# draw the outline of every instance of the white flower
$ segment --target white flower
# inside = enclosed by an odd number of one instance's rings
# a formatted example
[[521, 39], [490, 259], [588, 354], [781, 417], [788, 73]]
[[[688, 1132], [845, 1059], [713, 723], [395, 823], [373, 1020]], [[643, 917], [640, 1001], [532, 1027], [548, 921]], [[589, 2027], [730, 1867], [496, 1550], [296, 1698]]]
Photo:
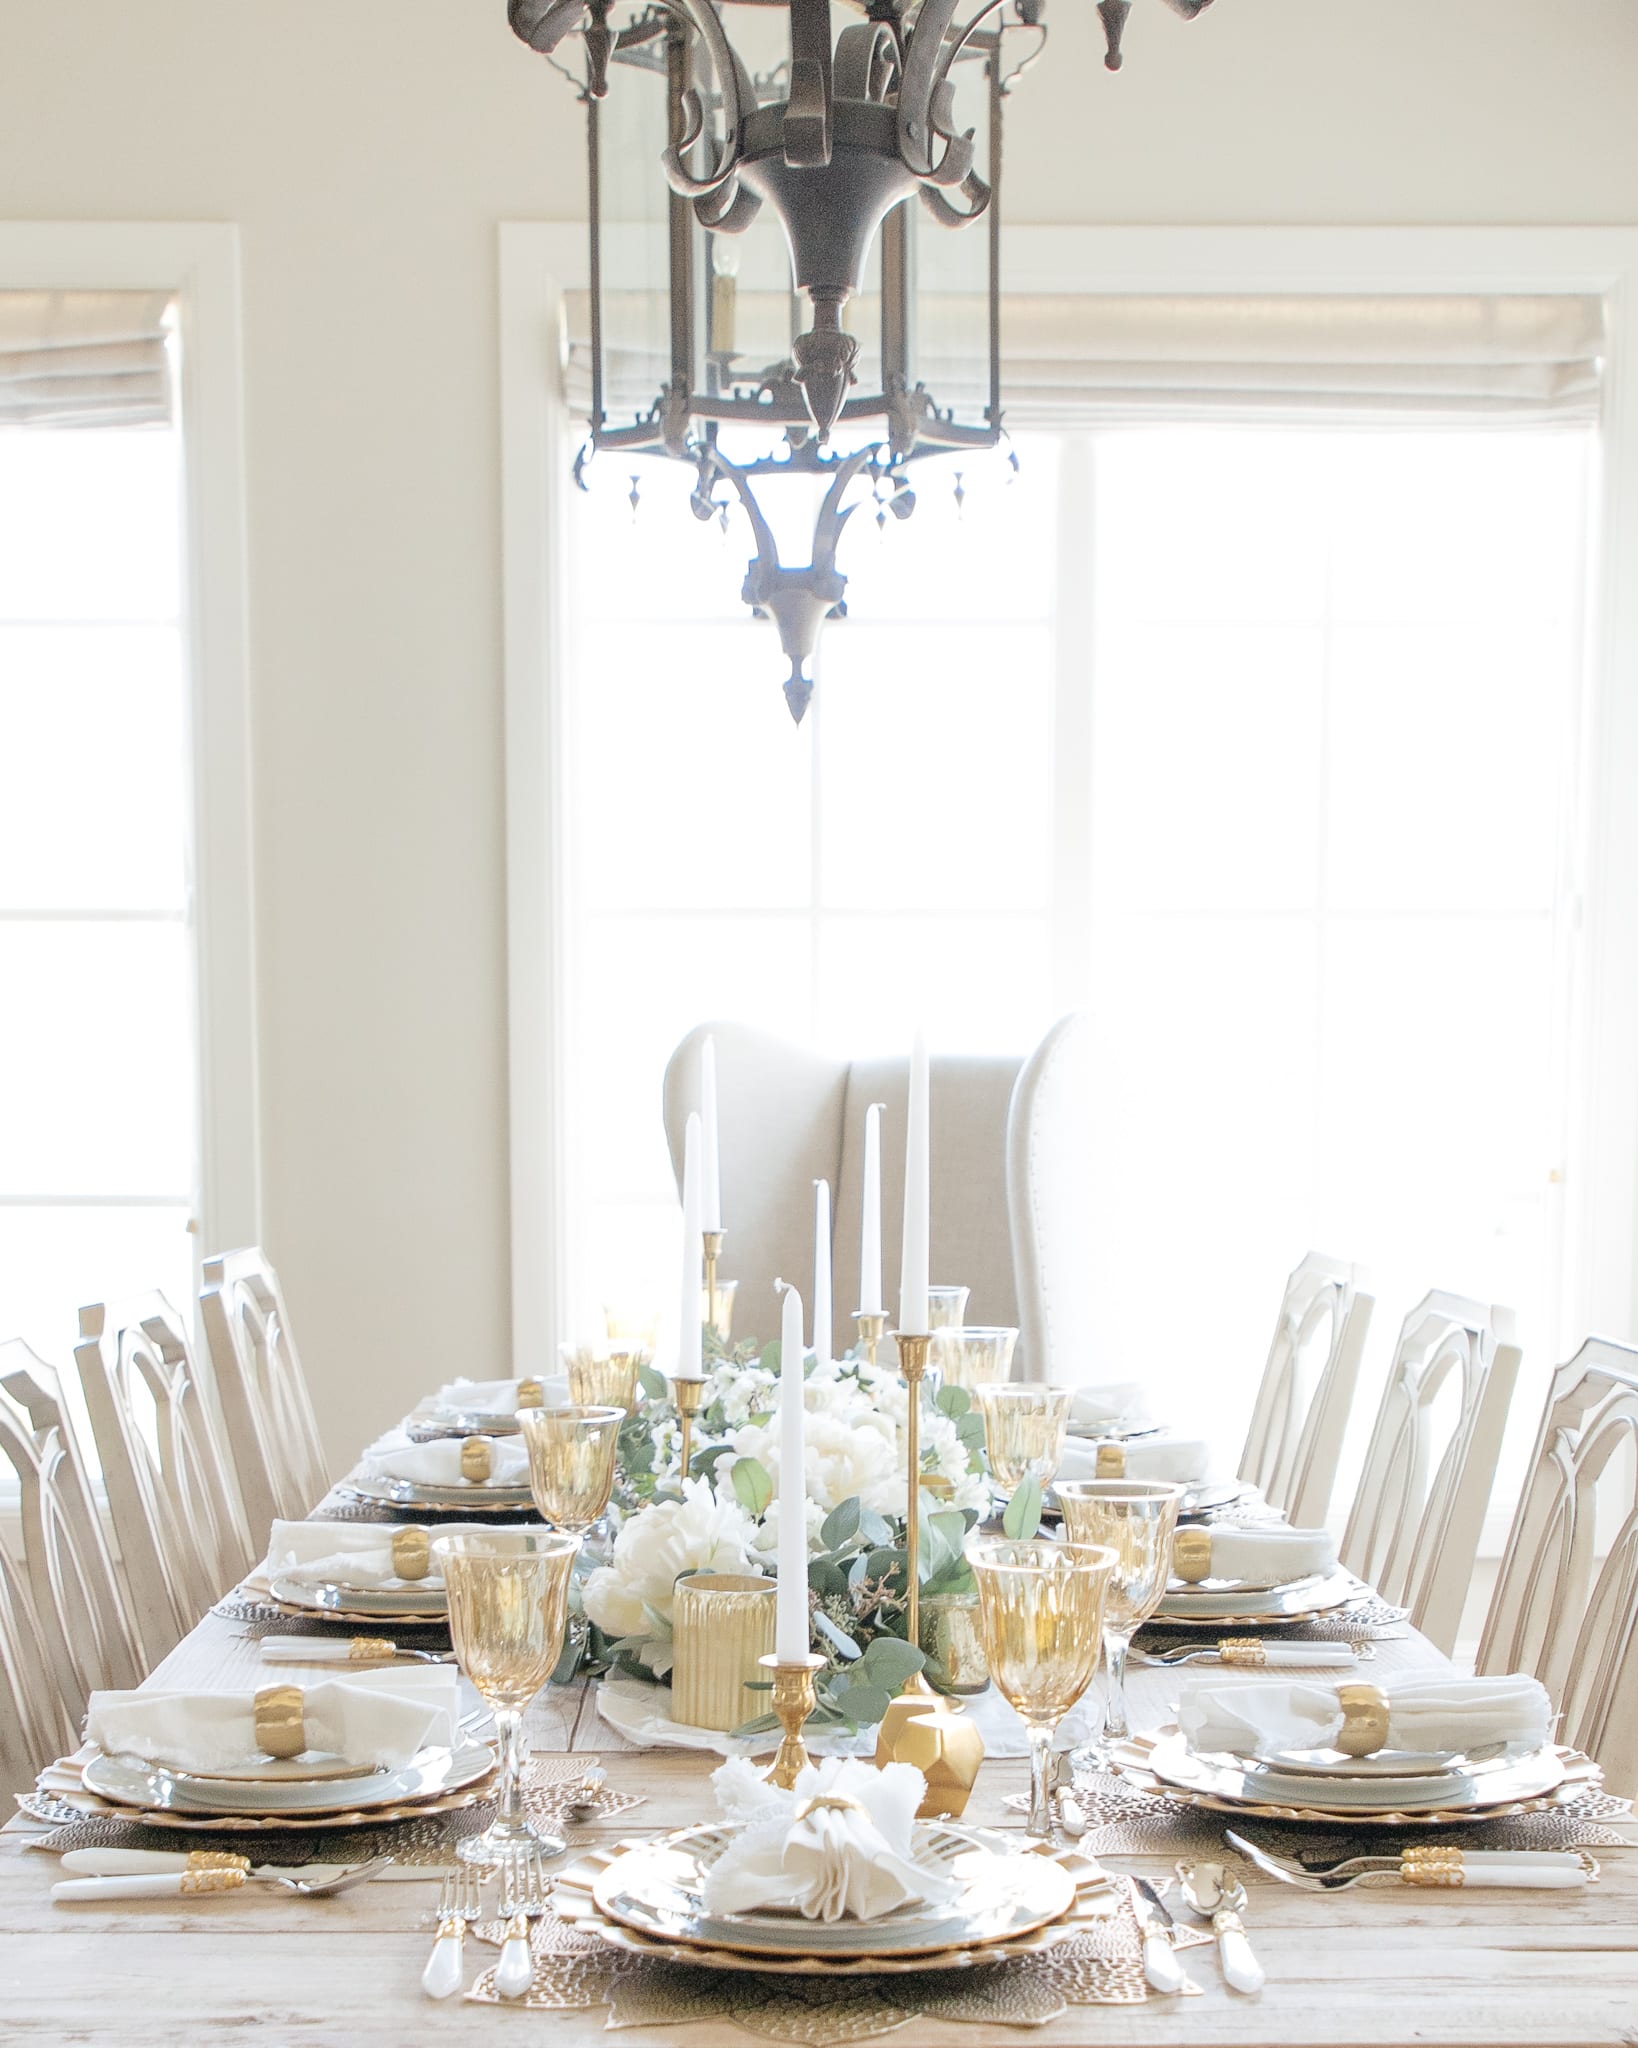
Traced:
[[615, 1541], [610, 1564], [593, 1572], [586, 1581], [583, 1598], [586, 1613], [597, 1626], [612, 1636], [651, 1635], [670, 1630], [675, 1580], [686, 1573], [703, 1570], [742, 1573], [759, 1571], [755, 1550], [756, 1529], [734, 1499], [718, 1496], [704, 1479], [687, 1481], [682, 1499], [660, 1499], [627, 1520]]

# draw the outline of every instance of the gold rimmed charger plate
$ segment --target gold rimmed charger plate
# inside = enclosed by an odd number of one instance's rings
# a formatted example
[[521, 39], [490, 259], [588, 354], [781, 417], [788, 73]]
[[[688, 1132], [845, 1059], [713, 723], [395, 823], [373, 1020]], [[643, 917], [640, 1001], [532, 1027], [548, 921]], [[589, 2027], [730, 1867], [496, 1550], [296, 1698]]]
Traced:
[[1341, 1570], [1325, 1575], [1313, 1575], [1284, 1587], [1260, 1588], [1209, 1585], [1200, 1591], [1168, 1591], [1155, 1613], [1144, 1623], [1144, 1628], [1229, 1627], [1279, 1628], [1337, 1613], [1373, 1598], [1370, 1589], [1350, 1573]]
[[651, 1842], [627, 1841], [587, 1854], [560, 1875], [552, 1900], [559, 1916], [583, 1932], [594, 1934], [609, 1947], [646, 1958], [717, 1970], [817, 1977], [855, 1977], [971, 1967], [1040, 1953], [1118, 1911], [1118, 1894], [1105, 1873], [1088, 1859], [1070, 1852], [1059, 1859], [1076, 1884], [1073, 1901], [1060, 1917], [1030, 1933], [986, 1943], [955, 1943], [945, 1948], [911, 1954], [901, 1950], [879, 1954], [796, 1953], [787, 1949], [773, 1954], [652, 1937], [608, 1917], [597, 1903], [598, 1880], [621, 1855], [653, 1846]]
[[432, 1604], [412, 1604], [383, 1599], [379, 1589], [365, 1589], [334, 1584], [298, 1585], [283, 1576], [271, 1582], [266, 1603], [290, 1616], [321, 1621], [370, 1624], [374, 1628], [388, 1623], [398, 1626], [438, 1626], [447, 1622], [447, 1599], [441, 1587], [426, 1596]]
[[1406, 1828], [1465, 1825], [1551, 1810], [1602, 1784], [1602, 1772], [1590, 1758], [1571, 1748], [1553, 1747], [1541, 1752], [1538, 1791], [1521, 1789], [1533, 1782], [1517, 1765], [1486, 1775], [1484, 1796], [1447, 1807], [1375, 1810], [1352, 1803], [1332, 1806], [1318, 1800], [1298, 1804], [1257, 1798], [1232, 1788], [1247, 1775], [1188, 1753], [1179, 1728], [1171, 1725], [1115, 1743], [1110, 1756], [1118, 1776], [1140, 1789], [1178, 1804], [1222, 1813], [1325, 1825]]
[[421, 1513], [468, 1513], [517, 1517], [522, 1513], [535, 1518], [533, 1498], [528, 1484], [505, 1487], [467, 1485], [443, 1486], [398, 1479], [375, 1479], [359, 1476], [345, 1481], [337, 1490], [369, 1503]]

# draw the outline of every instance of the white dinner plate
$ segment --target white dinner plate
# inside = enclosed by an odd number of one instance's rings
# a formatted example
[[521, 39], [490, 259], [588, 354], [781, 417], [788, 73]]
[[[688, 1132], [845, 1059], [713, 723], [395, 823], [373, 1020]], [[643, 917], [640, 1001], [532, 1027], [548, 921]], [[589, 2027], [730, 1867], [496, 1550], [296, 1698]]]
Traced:
[[361, 1475], [349, 1479], [339, 1490], [364, 1500], [405, 1508], [482, 1513], [514, 1512], [533, 1508], [532, 1492], [527, 1484], [508, 1486], [462, 1484], [445, 1486], [400, 1479], [377, 1478]]
[[1160, 1782], [1202, 1796], [1222, 1810], [1292, 1808], [1321, 1817], [1334, 1814], [1380, 1817], [1395, 1813], [1478, 1812], [1547, 1795], [1564, 1780], [1565, 1762], [1551, 1746], [1505, 1762], [1498, 1768], [1435, 1776], [1331, 1778], [1247, 1768], [1247, 1760], [1225, 1755], [1200, 1755], [1191, 1750], [1180, 1732], [1164, 1736], [1149, 1749], [1142, 1766]]
[[406, 1418], [403, 1427], [411, 1442], [422, 1443], [445, 1439], [457, 1439], [476, 1435], [503, 1436], [520, 1434], [520, 1426], [516, 1414], [485, 1414], [473, 1411], [444, 1410]]
[[476, 1782], [494, 1768], [495, 1750], [484, 1744], [464, 1743], [454, 1751], [430, 1747], [396, 1770], [362, 1770], [350, 1777], [296, 1780], [254, 1780], [210, 1778], [125, 1756], [98, 1755], [86, 1763], [81, 1774], [86, 1789], [105, 1800], [151, 1812], [173, 1811], [191, 1814], [217, 1812], [262, 1816], [367, 1809], [434, 1797]]
[[1146, 1626], [1208, 1624], [1231, 1620], [1275, 1626], [1346, 1607], [1372, 1597], [1368, 1588], [1346, 1571], [1326, 1575], [1312, 1574], [1280, 1586], [1262, 1589], [1209, 1579], [1197, 1587], [1170, 1588]]
[[447, 1600], [444, 1585], [405, 1584], [399, 1587], [355, 1587], [336, 1582], [314, 1584], [283, 1576], [273, 1580], [270, 1589], [274, 1601], [320, 1615], [390, 1619], [443, 1620], [447, 1614]]

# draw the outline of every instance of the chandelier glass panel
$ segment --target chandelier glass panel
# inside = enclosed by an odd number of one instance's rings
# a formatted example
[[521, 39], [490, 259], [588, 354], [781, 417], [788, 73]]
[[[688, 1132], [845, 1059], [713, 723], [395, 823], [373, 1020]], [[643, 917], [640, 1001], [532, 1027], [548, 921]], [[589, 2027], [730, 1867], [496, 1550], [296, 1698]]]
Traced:
[[[587, 115], [590, 236], [589, 300], [571, 374], [581, 371], [590, 432], [576, 475], [594, 453], [670, 458], [693, 467], [692, 511], [703, 522], [743, 512], [755, 547], [741, 595], [777, 628], [788, 667], [785, 698], [799, 721], [812, 693], [809, 664], [823, 621], [846, 610], [836, 547], [850, 518], [867, 505], [881, 524], [914, 512], [913, 467], [939, 457], [956, 470], [1002, 444], [999, 296], [1002, 115], [1011, 87], [1044, 46], [1043, 0], [967, 0], [972, 12], [957, 21], [959, 0], [846, 0], [833, 24], [831, 0], [509, 0], [513, 30], [576, 84]], [[1130, 0], [1101, 5], [1113, 69]], [[1168, 0], [1177, 12], [1195, 14], [1207, 0]]]

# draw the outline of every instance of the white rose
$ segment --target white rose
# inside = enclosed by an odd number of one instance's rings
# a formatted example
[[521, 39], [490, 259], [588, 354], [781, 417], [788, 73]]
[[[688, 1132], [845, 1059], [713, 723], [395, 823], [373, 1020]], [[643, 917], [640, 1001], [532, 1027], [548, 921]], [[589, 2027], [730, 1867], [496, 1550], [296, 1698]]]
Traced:
[[622, 1635], [655, 1633], [656, 1628], [670, 1629], [676, 1578], [693, 1571], [756, 1572], [755, 1529], [735, 1500], [717, 1496], [704, 1479], [687, 1481], [682, 1498], [659, 1500], [628, 1519], [617, 1536], [609, 1564], [590, 1575], [584, 1594], [586, 1612], [601, 1629]]

